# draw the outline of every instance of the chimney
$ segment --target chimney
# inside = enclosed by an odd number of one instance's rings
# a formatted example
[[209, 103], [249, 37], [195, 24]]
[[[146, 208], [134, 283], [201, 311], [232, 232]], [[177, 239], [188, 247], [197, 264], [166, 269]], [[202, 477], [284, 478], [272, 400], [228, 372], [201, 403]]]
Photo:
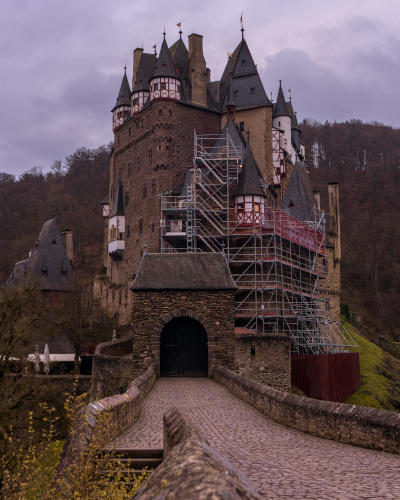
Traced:
[[136, 82], [137, 74], [139, 68], [141, 57], [143, 53], [144, 48], [136, 48], [133, 53], [133, 68], [132, 87], [132, 92]]
[[63, 243], [67, 253], [68, 258], [73, 268], [74, 257], [73, 259], [73, 238], [71, 230], [67, 229], [62, 229], [62, 230], [61, 234]]
[[211, 72], [210, 68], [206, 68], [206, 82], [209, 83], [211, 82]]
[[189, 42], [189, 61], [188, 74], [191, 86], [191, 102], [205, 106], [207, 106], [207, 73], [206, 62], [203, 53], [202, 35], [192, 34], [188, 36]]
[[334, 245], [334, 255], [335, 263], [341, 261], [341, 242], [340, 219], [339, 196], [339, 186], [337, 182], [331, 182], [328, 184], [329, 206], [329, 214], [328, 235], [331, 241]]
[[313, 191], [314, 197], [315, 198], [318, 210], [321, 210], [320, 203], [320, 192], [318, 191]]

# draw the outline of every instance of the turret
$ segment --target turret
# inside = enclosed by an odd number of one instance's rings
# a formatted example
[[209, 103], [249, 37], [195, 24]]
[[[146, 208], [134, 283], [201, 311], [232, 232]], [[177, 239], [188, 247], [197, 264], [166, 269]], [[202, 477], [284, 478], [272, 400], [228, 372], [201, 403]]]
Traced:
[[129, 84], [126, 73], [126, 66], [125, 68], [125, 72], [115, 106], [111, 111], [113, 114], [113, 132], [115, 132], [123, 123], [127, 118], [131, 116], [131, 92]]
[[238, 185], [234, 193], [236, 219], [240, 225], [252, 225], [255, 223], [262, 223], [264, 219], [264, 209], [266, 196], [264, 192], [259, 174], [259, 170], [253, 156], [249, 140], [246, 147], [242, 170], [239, 177]]
[[154, 74], [150, 80], [150, 101], [161, 99], [180, 101], [180, 77], [175, 68], [165, 38], [165, 32], [159, 56]]
[[280, 80], [280, 86], [276, 103], [274, 108], [273, 115], [273, 126], [281, 131], [280, 138], [280, 147], [285, 150], [291, 155], [291, 120], [290, 115], [284, 96]]
[[113, 206], [109, 216], [109, 233], [108, 254], [114, 254], [114, 252], [121, 254], [125, 247], [124, 235], [125, 231], [125, 216], [123, 200], [123, 191], [122, 182], [118, 181], [117, 191], [114, 200]]

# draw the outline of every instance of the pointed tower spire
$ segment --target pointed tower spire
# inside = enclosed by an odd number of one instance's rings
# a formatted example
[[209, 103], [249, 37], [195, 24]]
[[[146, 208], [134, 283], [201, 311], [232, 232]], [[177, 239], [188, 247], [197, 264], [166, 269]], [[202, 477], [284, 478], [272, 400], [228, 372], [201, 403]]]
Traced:
[[290, 117], [289, 111], [286, 103], [282, 88], [282, 84], [281, 86], [282, 81], [281, 80], [279, 81], [280, 85], [277, 98], [277, 99], [274, 110], [273, 117], [284, 116]]
[[171, 99], [179, 101], [180, 99], [180, 75], [176, 70], [165, 37], [165, 30], [164, 33], [164, 39], [162, 43], [159, 55], [154, 73], [150, 80], [150, 102], [154, 99]]
[[266, 197], [263, 189], [261, 185], [260, 178], [258, 172], [259, 171], [252, 152], [250, 141], [248, 141], [246, 147], [242, 170], [240, 174], [238, 185], [234, 193], [234, 197], [243, 196], [260, 196], [264, 198]]
[[117, 100], [115, 105], [111, 111], [113, 114], [113, 132], [131, 115], [131, 91], [126, 72], [126, 64], [125, 66], [125, 70]]

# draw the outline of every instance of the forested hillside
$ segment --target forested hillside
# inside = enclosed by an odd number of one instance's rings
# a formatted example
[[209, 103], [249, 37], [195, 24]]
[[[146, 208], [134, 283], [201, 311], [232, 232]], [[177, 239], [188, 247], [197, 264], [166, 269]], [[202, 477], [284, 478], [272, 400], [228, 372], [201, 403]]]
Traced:
[[108, 193], [110, 144], [93, 150], [81, 148], [63, 160], [54, 161], [49, 173], [43, 174], [41, 167], [35, 167], [18, 177], [7, 174], [0, 174], [0, 209], [1, 219], [0, 244], [0, 281], [4, 283], [15, 262], [26, 259], [45, 220], [56, 217], [59, 229], [67, 228], [73, 231], [75, 268], [82, 274], [90, 276], [99, 271], [101, 264], [101, 248], [103, 237], [103, 223], [101, 202]]
[[[342, 302], [352, 310], [362, 313], [367, 326], [378, 333], [400, 342], [400, 198], [400, 130], [378, 123], [365, 123], [354, 120], [343, 123], [320, 123], [306, 119], [301, 125], [313, 189], [321, 191], [322, 205], [327, 208], [327, 182], [337, 181], [340, 185], [341, 230], [342, 234]], [[103, 223], [100, 203], [107, 194], [108, 185], [110, 145], [93, 150], [81, 148], [63, 160], [54, 162], [49, 173], [43, 174], [40, 168], [33, 168], [17, 178], [6, 174], [0, 174], [0, 211], [2, 219], [2, 230], [0, 234], [0, 280], [5, 281], [15, 262], [26, 258], [46, 218], [56, 217], [60, 229], [67, 227], [73, 231], [76, 269], [91, 277], [101, 268], [101, 247], [103, 235]]]
[[363, 319], [367, 326], [378, 333], [400, 342], [400, 130], [389, 127], [379, 123], [365, 123], [354, 120], [343, 123], [327, 123], [323, 124], [306, 119], [301, 125], [306, 151], [307, 162], [310, 167], [310, 177], [314, 189], [321, 191], [323, 208], [328, 206], [327, 183], [332, 180], [340, 183], [340, 196], [342, 247], [342, 302], [348, 305], [350, 309], [363, 314]]

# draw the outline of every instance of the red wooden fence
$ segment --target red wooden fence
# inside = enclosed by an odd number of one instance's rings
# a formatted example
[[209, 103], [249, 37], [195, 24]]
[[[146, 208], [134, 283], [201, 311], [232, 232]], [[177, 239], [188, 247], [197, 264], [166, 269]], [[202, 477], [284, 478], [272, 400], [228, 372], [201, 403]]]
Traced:
[[339, 353], [335, 354], [292, 354], [291, 359], [291, 373], [292, 385], [298, 388], [308, 397], [321, 400], [340, 402], [344, 402], [361, 386], [359, 353]]

